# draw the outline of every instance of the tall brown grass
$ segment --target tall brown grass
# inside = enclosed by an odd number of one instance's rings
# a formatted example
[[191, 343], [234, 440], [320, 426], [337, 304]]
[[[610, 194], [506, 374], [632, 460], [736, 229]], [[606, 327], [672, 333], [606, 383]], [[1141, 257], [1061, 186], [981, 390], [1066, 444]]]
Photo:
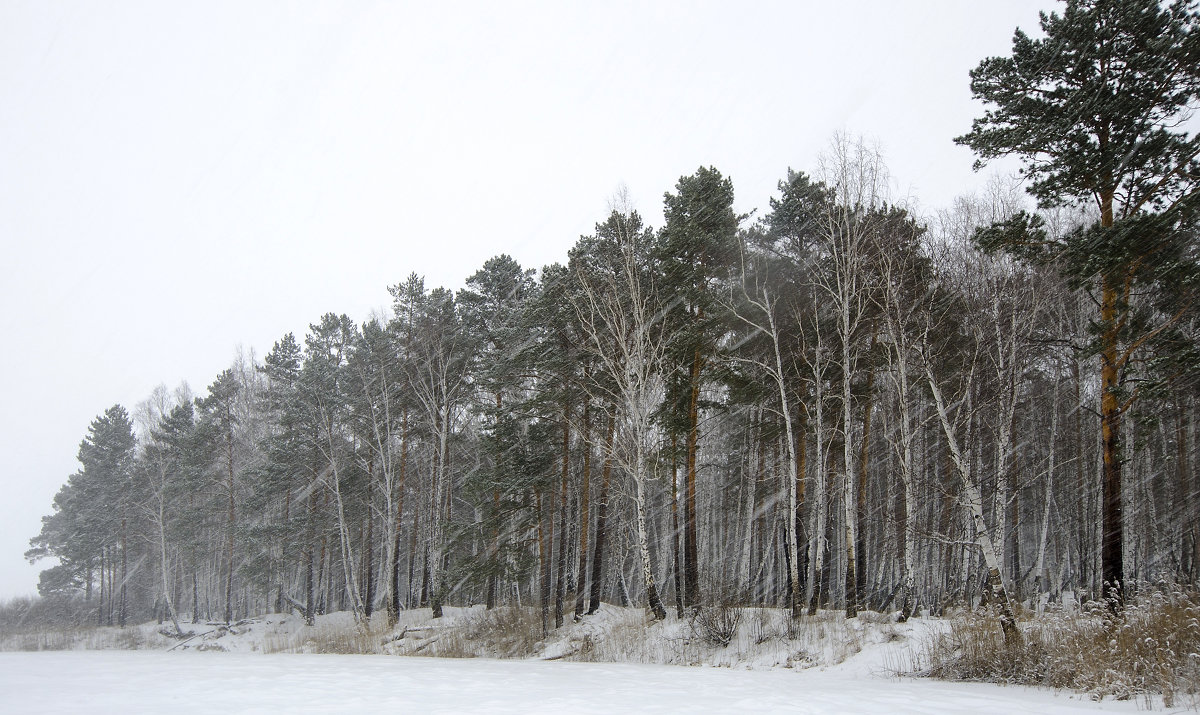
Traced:
[[1091, 603], [1081, 609], [1049, 611], [1019, 623], [1026, 641], [1020, 650], [1007, 647], [995, 616], [980, 611], [952, 617], [948, 631], [931, 634], [914, 656], [914, 672], [932, 677], [955, 680], [971, 680], [1045, 686], [1118, 699], [1144, 698], [1149, 703], [1160, 694], [1166, 707], [1196, 704], [1200, 686], [1200, 593], [1171, 584], [1144, 590], [1115, 616], [1104, 603]]

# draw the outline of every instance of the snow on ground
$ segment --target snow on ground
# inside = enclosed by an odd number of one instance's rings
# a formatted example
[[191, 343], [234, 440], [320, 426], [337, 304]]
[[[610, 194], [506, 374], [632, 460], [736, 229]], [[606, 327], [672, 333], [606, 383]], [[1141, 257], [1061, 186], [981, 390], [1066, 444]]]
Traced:
[[356, 626], [349, 612], [323, 615], [310, 627], [296, 614], [272, 614], [235, 623], [182, 623], [186, 638], [169, 637], [170, 628], [156, 624], [19, 635], [0, 640], [0, 649], [44, 652], [0, 652], [0, 713], [75, 712], [369, 712], [399, 708], [401, 712], [789, 712], [1014, 713], [1135, 712], [1147, 702], [1095, 702], [1083, 696], [1037, 689], [895, 677], [895, 673], [912, 670], [913, 652], [931, 631], [947, 627], [942, 619], [919, 618], [902, 625], [886, 614], [864, 614], [852, 621], [833, 611], [792, 622], [781, 609], [741, 609], [728, 644], [715, 645], [707, 628], [672, 615], [664, 622], [648, 623], [644, 610], [605, 605], [596, 613], [540, 639], [540, 620], [535, 609], [446, 608], [446, 617], [434, 621], [428, 608], [404, 611], [393, 629], [379, 613], [366, 628]]
[[1137, 712], [1136, 703], [1093, 702], [1041, 690], [864, 675], [853, 668], [751, 671], [721, 668], [512, 660], [405, 658], [387, 656], [135, 651], [62, 651], [0, 654], [0, 709], [7, 713], [305, 713], [404, 712], [437, 713], [660, 713], [673, 712], [1006, 714], [1028, 712], [1051, 715], [1096, 711]]

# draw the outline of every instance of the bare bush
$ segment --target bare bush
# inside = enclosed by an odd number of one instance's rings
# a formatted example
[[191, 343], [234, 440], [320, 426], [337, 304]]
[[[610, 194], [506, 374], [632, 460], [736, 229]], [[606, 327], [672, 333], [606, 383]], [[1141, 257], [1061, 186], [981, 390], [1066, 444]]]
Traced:
[[690, 623], [693, 633], [710, 645], [723, 648], [729, 645], [735, 637], [742, 618], [743, 609], [727, 605], [720, 605], [711, 607], [703, 607], [693, 611], [690, 618]]

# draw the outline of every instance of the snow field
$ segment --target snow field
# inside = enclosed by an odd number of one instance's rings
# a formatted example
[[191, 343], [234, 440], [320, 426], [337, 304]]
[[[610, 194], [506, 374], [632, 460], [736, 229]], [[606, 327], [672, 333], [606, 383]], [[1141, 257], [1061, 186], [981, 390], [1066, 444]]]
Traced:
[[180, 623], [194, 634], [182, 642], [162, 635], [157, 624], [85, 630], [70, 641], [47, 639], [54, 652], [0, 653], [0, 713], [138, 712], [395, 712], [582, 713], [619, 712], [896, 713], [1135, 712], [1139, 703], [1093, 700], [1045, 690], [895, 677], [895, 673], [911, 669], [914, 647], [932, 630], [945, 628], [945, 620], [921, 618], [902, 625], [875, 613], [848, 622], [840, 613], [824, 612], [789, 627], [788, 615], [780, 609], [742, 609], [734, 637], [723, 647], [715, 646], [684, 619], [648, 624], [643, 610], [605, 605], [596, 613], [538, 640], [540, 625], [536, 610], [447, 608], [445, 618], [434, 621], [428, 609], [405, 611], [393, 630], [379, 613], [367, 629], [357, 628], [348, 612], [320, 616], [311, 628], [297, 615], [272, 614], [231, 625]]
[[850, 668], [758, 671], [623, 664], [411, 658], [347, 655], [118, 651], [61, 651], [33, 653], [0, 653], [0, 709], [8, 713], [346, 713], [369, 712], [432, 713], [668, 713], [682, 712], [827, 713], [971, 713], [982, 715], [1034, 712], [1045, 715], [1091, 712], [1137, 712], [1134, 702], [1090, 702], [1040, 690], [863, 675]]

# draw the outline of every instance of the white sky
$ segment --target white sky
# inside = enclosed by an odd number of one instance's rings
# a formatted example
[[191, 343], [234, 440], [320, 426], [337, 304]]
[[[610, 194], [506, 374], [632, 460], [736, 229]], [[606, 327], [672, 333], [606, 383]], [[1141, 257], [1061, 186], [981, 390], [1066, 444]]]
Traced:
[[701, 165], [713, 165], [734, 181], [738, 211], [763, 210], [788, 167], [813, 173], [817, 154], [840, 129], [879, 141], [901, 192], [933, 210], [987, 180], [971, 171], [971, 152], [952, 143], [982, 109], [970, 100], [967, 72], [986, 56], [1008, 54], [1014, 27], [1037, 30], [1037, 9], [1051, 9], [1051, 0], [972, 1], [495, 3], [59, 2], [0, 0], [0, 426], [0, 599], [35, 592], [38, 572], [21, 558], [58, 488], [77, 467], [74, 456], [92, 418], [116, 402], [131, 410], [157, 385], [186, 381], [200, 394], [241, 346], [263, 355], [287, 330], [301, 334], [326, 311], [345, 312], [360, 321], [389, 302], [386, 288], [416, 270], [432, 286], [457, 287], [490, 256], [508, 252], [528, 268], [565, 260], [567, 249], [605, 215], [608, 199], [622, 182], [649, 223], [661, 226], [662, 194]]

